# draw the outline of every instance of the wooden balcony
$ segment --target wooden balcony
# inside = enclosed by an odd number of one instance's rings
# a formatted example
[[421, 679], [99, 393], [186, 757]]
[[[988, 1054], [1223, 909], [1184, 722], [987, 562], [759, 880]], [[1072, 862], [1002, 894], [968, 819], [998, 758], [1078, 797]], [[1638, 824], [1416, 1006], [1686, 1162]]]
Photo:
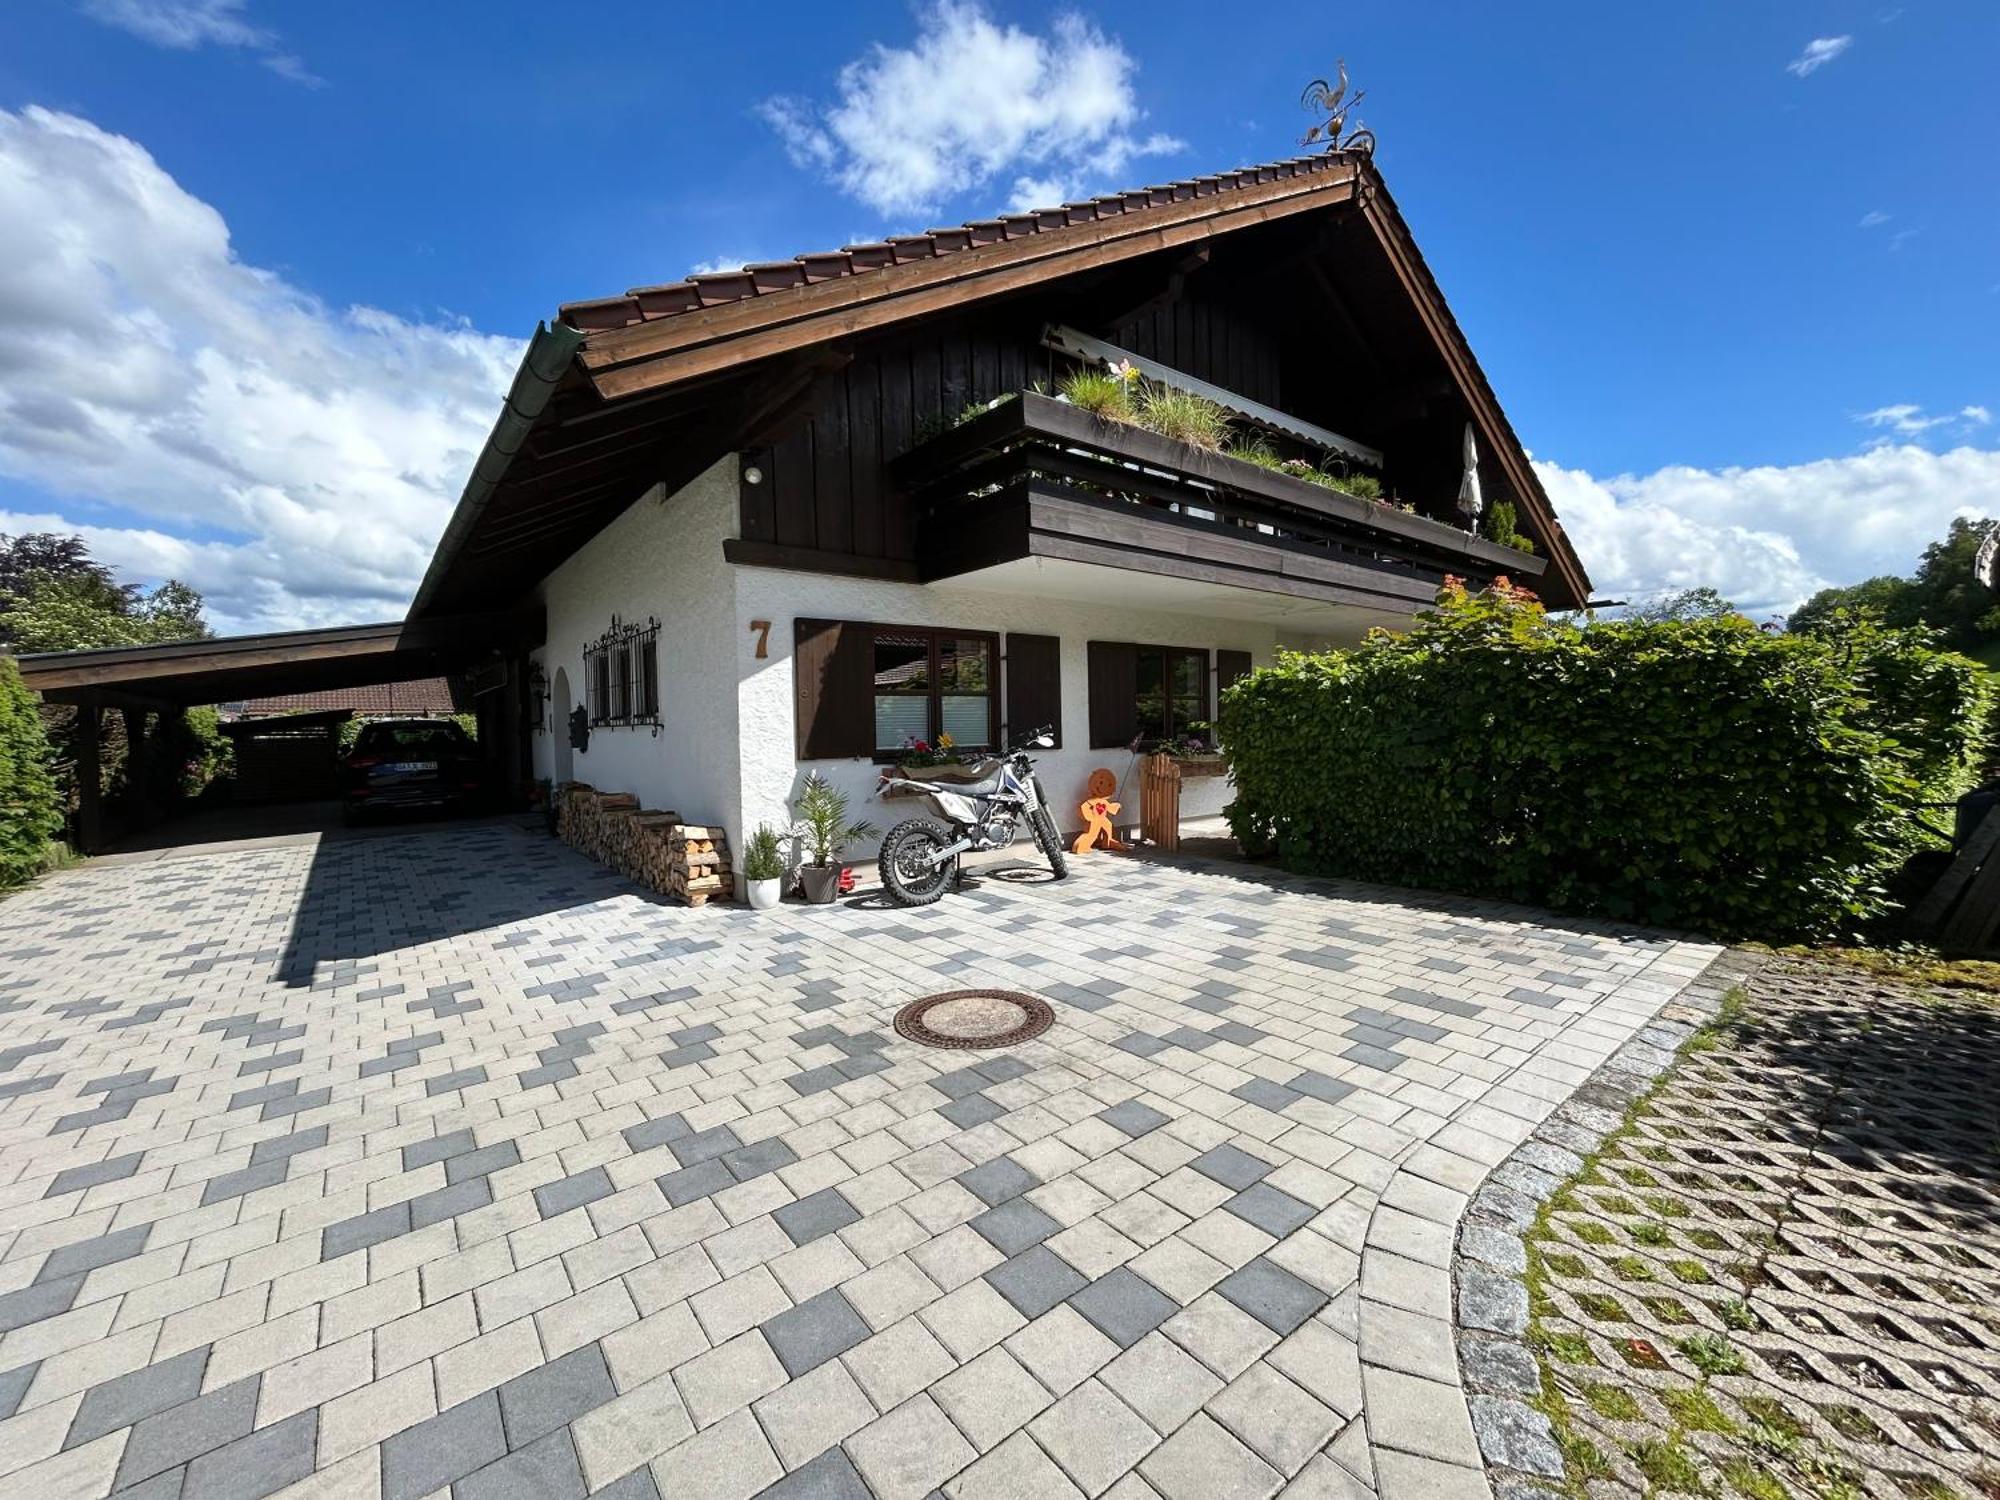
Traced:
[[1541, 558], [1487, 541], [1446, 524], [1101, 418], [1045, 396], [1024, 394], [909, 451], [890, 470], [918, 518], [916, 571], [925, 582], [941, 580], [1024, 558], [1064, 559], [1328, 602], [1405, 612], [1429, 605], [1448, 573], [1478, 584], [1504, 573], [1531, 584], [1546, 565]]

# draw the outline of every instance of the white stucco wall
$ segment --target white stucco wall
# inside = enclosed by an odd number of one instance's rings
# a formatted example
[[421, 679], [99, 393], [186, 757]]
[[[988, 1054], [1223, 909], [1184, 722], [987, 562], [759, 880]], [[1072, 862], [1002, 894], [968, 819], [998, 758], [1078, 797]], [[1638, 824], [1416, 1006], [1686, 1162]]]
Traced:
[[[1257, 665], [1270, 662], [1275, 638], [1274, 626], [969, 589], [955, 590], [947, 583], [917, 586], [743, 567], [735, 575], [741, 681], [738, 695], [743, 748], [742, 811], [749, 828], [764, 820], [782, 827], [789, 819], [787, 803], [808, 770], [819, 769], [849, 795], [854, 815], [883, 827], [921, 810], [914, 801], [874, 799], [880, 767], [867, 758], [799, 763], [795, 758], [793, 643], [795, 619], [802, 617], [1057, 635], [1061, 639], [1062, 749], [1040, 754], [1038, 770], [1064, 830], [1081, 826], [1076, 810], [1091, 769], [1106, 765], [1121, 778], [1122, 820], [1137, 821], [1139, 800], [1135, 757], [1123, 749], [1089, 749], [1087, 641], [1095, 639], [1248, 651]], [[1231, 795], [1225, 778], [1201, 778], [1183, 784], [1183, 815], [1196, 818], [1219, 812]], [[770, 619], [770, 657], [757, 662], [749, 623]], [[873, 843], [848, 851], [850, 860], [872, 857]]]
[[[586, 703], [583, 648], [607, 629], [615, 613], [628, 623], [654, 617], [662, 623], [659, 650], [662, 729], [657, 735], [647, 727], [593, 727], [588, 750], [573, 755], [573, 777], [602, 790], [634, 792], [647, 807], [676, 810], [691, 821], [716, 821], [735, 830], [741, 822], [735, 687], [733, 568], [722, 557], [722, 541], [735, 532], [737, 505], [737, 458], [731, 454], [674, 496], [650, 492], [544, 580], [539, 592], [547, 613], [547, 639], [536, 655], [551, 686], [559, 667], [566, 672], [575, 704]], [[552, 696], [543, 728], [532, 737], [536, 776], [551, 776], [556, 762], [555, 736], [568, 732], [557, 720]]]

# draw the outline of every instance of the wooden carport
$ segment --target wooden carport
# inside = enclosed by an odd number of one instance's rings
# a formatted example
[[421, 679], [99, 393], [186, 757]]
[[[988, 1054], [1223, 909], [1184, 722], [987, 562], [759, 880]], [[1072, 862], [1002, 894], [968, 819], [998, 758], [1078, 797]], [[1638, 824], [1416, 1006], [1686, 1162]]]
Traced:
[[[77, 763], [79, 840], [86, 853], [102, 848], [104, 836], [101, 763], [102, 713], [111, 709], [124, 715], [131, 767], [142, 774], [148, 741], [146, 716], [177, 714], [192, 706], [439, 676], [461, 680], [475, 697], [483, 744], [489, 745], [504, 784], [517, 794], [527, 780], [525, 654], [542, 641], [543, 623], [539, 609], [505, 614], [467, 615], [200, 640], [153, 646], [106, 648], [26, 655], [17, 659], [23, 682], [46, 702], [71, 705], [78, 709]], [[128, 783], [143, 787], [143, 774], [128, 775]]]

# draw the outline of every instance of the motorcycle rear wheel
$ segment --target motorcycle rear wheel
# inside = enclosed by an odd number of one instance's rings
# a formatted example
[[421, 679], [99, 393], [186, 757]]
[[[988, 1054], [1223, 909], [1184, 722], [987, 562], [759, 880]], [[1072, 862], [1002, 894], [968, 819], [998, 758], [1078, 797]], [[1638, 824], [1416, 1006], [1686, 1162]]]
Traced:
[[897, 906], [911, 907], [932, 904], [939, 900], [957, 869], [956, 856], [931, 865], [927, 857], [953, 842], [950, 831], [936, 820], [916, 818], [894, 826], [882, 842], [879, 857], [879, 871], [883, 889]]

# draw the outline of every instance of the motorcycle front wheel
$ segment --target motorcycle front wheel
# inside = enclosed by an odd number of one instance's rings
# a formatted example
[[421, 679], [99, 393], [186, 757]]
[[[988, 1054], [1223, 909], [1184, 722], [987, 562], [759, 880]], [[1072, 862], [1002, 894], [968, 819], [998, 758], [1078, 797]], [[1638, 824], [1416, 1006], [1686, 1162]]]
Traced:
[[1036, 841], [1049, 865], [1056, 880], [1063, 880], [1068, 873], [1063, 847], [1050, 815], [1045, 808], [1038, 807], [1031, 816], [1031, 822]]
[[898, 906], [911, 907], [935, 903], [941, 897], [957, 867], [956, 856], [931, 864], [935, 852], [946, 847], [953, 841], [949, 830], [939, 822], [922, 818], [908, 820], [891, 829], [880, 847], [879, 872], [884, 891]]

